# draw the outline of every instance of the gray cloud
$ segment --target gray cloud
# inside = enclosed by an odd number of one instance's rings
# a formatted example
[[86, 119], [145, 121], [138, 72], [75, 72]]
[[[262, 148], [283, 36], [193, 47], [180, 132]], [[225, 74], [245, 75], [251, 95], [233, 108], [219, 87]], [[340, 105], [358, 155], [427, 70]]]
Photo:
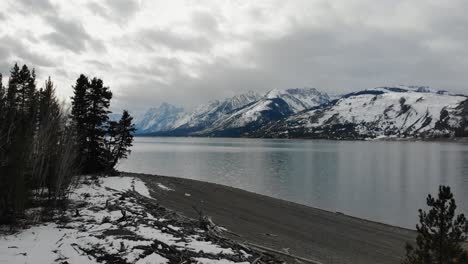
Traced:
[[8, 71], [10, 66], [8, 60], [10, 55], [8, 50], [6, 47], [0, 46], [0, 58], [3, 58], [3, 60], [0, 60], [0, 74], [4, 75], [3, 76], [7, 75]]
[[216, 17], [212, 14], [207, 12], [195, 12], [192, 16], [192, 23], [198, 31], [208, 34], [210, 37], [214, 37], [216, 35], [220, 34], [219, 29], [218, 21]]
[[[257, 70], [245, 69], [233, 66], [228, 59], [219, 59], [212, 63], [205, 64], [198, 69], [204, 74], [199, 78], [190, 77], [182, 68], [183, 63], [176, 60], [167, 60], [167, 65], [162, 61], [156, 61], [151, 65], [141, 68], [142, 67], [129, 68], [129, 71], [138, 72], [138, 78], [136, 78], [130, 89], [122, 89], [121, 93], [117, 94], [114, 106], [118, 109], [125, 108], [125, 105], [131, 102], [132, 110], [138, 111], [142, 111], [146, 110], [148, 106], [156, 105], [162, 102], [169, 102], [174, 104], [191, 108], [213, 99], [220, 99], [251, 90], [264, 89], [270, 85], [264, 85], [265, 78], [270, 77], [267, 73]], [[171, 76], [171, 82], [165, 82], [153, 77], [158, 76]]]
[[128, 18], [133, 16], [138, 11], [139, 7], [138, 1], [136, 0], [107, 0], [106, 2], [108, 7], [112, 10], [111, 11], [115, 17], [120, 17], [124, 19], [128, 19]]
[[134, 0], [107, 0], [104, 5], [99, 4], [95, 2], [90, 2], [87, 6], [90, 11], [109, 20], [117, 23], [120, 25], [124, 25], [128, 23], [136, 14], [139, 10], [139, 5], [138, 1]]
[[14, 2], [19, 6], [17, 6], [16, 11], [23, 14], [31, 14], [31, 12], [35, 12], [33, 13], [37, 15], [42, 15], [46, 14], [55, 13], [55, 8], [53, 4], [48, 0], [18, 0]]
[[89, 64], [101, 69], [106, 70], [110, 70], [112, 67], [112, 65], [108, 63], [96, 60], [85, 60], [85, 63]]
[[133, 46], [134, 45], [140, 46], [144, 48], [149, 51], [157, 50], [162, 46], [167, 48], [171, 50], [179, 50], [197, 52], [201, 52], [209, 50], [213, 45], [214, 43], [209, 40], [205, 37], [201, 36], [194, 36], [177, 34], [168, 30], [148, 29], [144, 29], [126, 38], [127, 42], [131, 42]]
[[5, 36], [0, 38], [0, 57], [3, 61], [5, 65], [11, 64], [13, 59], [15, 61], [19, 59], [26, 63], [31, 64], [35, 67], [54, 67], [55, 63], [49, 58], [41, 54], [36, 53], [31, 51], [21, 40], [9, 36]]
[[105, 7], [102, 5], [98, 3], [94, 2], [90, 2], [87, 4], [87, 8], [92, 12], [95, 14], [108, 18], [109, 18], [109, 15]]
[[91, 37], [86, 31], [82, 24], [78, 21], [66, 20], [61, 18], [57, 16], [46, 16], [45, 19], [52, 28], [56, 31], [43, 36], [43, 39], [55, 45], [66, 49], [71, 51], [75, 53], [80, 53], [86, 50], [87, 44], [88, 42], [93, 47], [101, 51], [105, 50], [104, 46], [93, 39]]
[[121, 96], [140, 106], [155, 105], [160, 102], [167, 101], [183, 105], [193, 106], [210, 98], [222, 98], [250, 90], [265, 92], [273, 88], [314, 87], [332, 93], [341, 93], [387, 85], [408, 84], [427, 85], [437, 88], [467, 93], [467, 81], [464, 72], [468, 67], [468, 51], [458, 50], [455, 55], [450, 51], [435, 51], [426, 45], [443, 34], [428, 31], [414, 32], [391, 30], [382, 31], [375, 28], [343, 24], [331, 29], [326, 30], [316, 27], [297, 26], [279, 38], [266, 38], [260, 33], [257, 38], [251, 40], [252, 48], [244, 54], [247, 64], [251, 63], [256, 66], [252, 68], [233, 65], [229, 58], [219, 58], [213, 62], [200, 65], [196, 68], [201, 74], [200, 78], [192, 78], [174, 67], [172, 72], [174, 81], [168, 84], [149, 78], [142, 78], [133, 91], [126, 92]]
[[[163, 15], [161, 10], [148, 10], [154, 1], [119, 0], [91, 1], [87, 4], [44, 0], [18, 0], [0, 15], [0, 21], [18, 20], [18, 14], [23, 16], [25, 22], [13, 36], [0, 35], [0, 70], [8, 70], [14, 60], [29, 62], [64, 80], [71, 79], [61, 87], [70, 87], [79, 72], [102, 76], [115, 92], [114, 107], [142, 110], [165, 101], [191, 107], [212, 99], [219, 99], [250, 90], [262, 93], [274, 88], [313, 87], [331, 93], [339, 93], [385, 85], [402, 84], [418, 84], [467, 94], [468, 38], [466, 33], [468, 1], [457, 0], [442, 4], [415, 0], [411, 2], [390, 0], [377, 3], [370, 0], [285, 2], [276, 8], [273, 1], [255, 5], [250, 3], [228, 10], [215, 0], [209, 4], [182, 5], [191, 10], [180, 10], [180, 5], [170, 6], [172, 1], [161, 4], [165, 12], [176, 12]], [[31, 14], [44, 20], [53, 30], [30, 27]], [[91, 25], [90, 11], [96, 16], [104, 17], [106, 25]], [[66, 14], [72, 9], [65, 5], [76, 7], [76, 14]], [[117, 32], [109, 32], [109, 27]]]

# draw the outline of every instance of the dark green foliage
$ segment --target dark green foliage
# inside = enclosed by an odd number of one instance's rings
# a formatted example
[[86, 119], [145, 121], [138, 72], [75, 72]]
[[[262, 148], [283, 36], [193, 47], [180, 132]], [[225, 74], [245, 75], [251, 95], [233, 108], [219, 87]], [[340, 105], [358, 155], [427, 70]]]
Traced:
[[56, 98], [52, 82], [49, 77], [43, 89], [36, 90], [36, 78], [34, 68], [31, 72], [25, 64], [20, 70], [16, 63], [11, 70], [7, 89], [0, 84], [0, 223], [13, 223], [17, 217], [22, 215], [23, 211], [33, 199], [47, 195], [47, 203], [53, 203], [59, 199], [63, 199], [74, 171], [76, 155], [73, 148], [75, 140], [68, 131], [67, 123], [62, 110]]
[[15, 64], [11, 71], [6, 98], [6, 109], [2, 113], [2, 119], [6, 121], [1, 124], [0, 133], [2, 139], [1, 146], [2, 165], [0, 171], [2, 185], [5, 184], [1, 191], [1, 215], [11, 219], [18, 213], [23, 210], [28, 198], [32, 180], [31, 167], [28, 162], [31, 156], [33, 145], [33, 139], [35, 126], [34, 117], [34, 113], [36, 104], [35, 93], [35, 76], [29, 70], [25, 64], [21, 69]]
[[108, 87], [104, 86], [103, 81], [97, 78], [93, 78], [90, 82], [86, 76], [81, 75], [77, 80], [74, 90], [74, 95], [72, 98], [72, 109], [71, 116], [77, 132], [78, 141], [81, 157], [81, 165], [83, 173], [93, 173], [112, 172], [119, 159], [126, 157], [133, 140], [133, 133], [135, 129], [131, 123], [132, 119], [126, 110], [124, 112], [123, 119], [118, 122], [109, 121], [109, 110], [112, 94]]
[[109, 88], [104, 86], [102, 80], [95, 78], [93, 78], [90, 84], [89, 92], [87, 94], [87, 101], [89, 102], [89, 106], [86, 118], [86, 122], [88, 142], [87, 148], [88, 150], [87, 162], [85, 167], [87, 172], [99, 172], [104, 170], [108, 167], [104, 158], [106, 138], [105, 137], [107, 133], [107, 122], [109, 121], [108, 114], [110, 113], [108, 110], [112, 96], [112, 94], [109, 90]]
[[[75, 86], [73, 87], [74, 91], [74, 96], [70, 99], [72, 99], [72, 106], [71, 115], [74, 122], [74, 126], [76, 130], [77, 137], [80, 154], [84, 157], [86, 157], [86, 141], [87, 143], [86, 136], [87, 132], [86, 131], [87, 128], [85, 127], [89, 105], [87, 98], [87, 92], [89, 88], [89, 81], [87, 77], [83, 75], [80, 75], [76, 82]], [[81, 163], [86, 163], [83, 159]]]
[[409, 244], [406, 247], [407, 252], [406, 257], [403, 263], [408, 264], [457, 264], [468, 263], [468, 253], [462, 247], [462, 243], [468, 239], [468, 222], [463, 214], [455, 216], [456, 204], [449, 187], [440, 185], [437, 199], [429, 195], [427, 198], [427, 204], [430, 208], [428, 212], [419, 210], [420, 224], [416, 225], [418, 234], [416, 241], [416, 248]]
[[[3, 77], [1, 73], [0, 76], [0, 113], [3, 113], [4, 109], [5, 111], [6, 103], [6, 91], [4, 86], [3, 85]], [[0, 118], [4, 115], [0, 114]], [[0, 121], [4, 121], [2, 120], [0, 120]]]
[[126, 110], [120, 122], [109, 122], [108, 111], [112, 94], [100, 79], [95, 78], [90, 81], [86, 76], [80, 75], [74, 87], [71, 116], [65, 114], [56, 97], [53, 83], [49, 77], [42, 89], [36, 89], [36, 72], [25, 65], [20, 68], [16, 63], [11, 70], [7, 88], [2, 85], [2, 78], [0, 74], [0, 223], [15, 223], [16, 219], [23, 214], [25, 208], [34, 202], [46, 202], [46, 205], [53, 206], [65, 198], [71, 182], [80, 170], [93, 173], [113, 170], [119, 159], [126, 157], [132, 142], [134, 129], [131, 123], [132, 119]]
[[135, 127], [132, 123], [133, 118], [129, 114], [127, 110], [124, 110], [121, 118], [118, 122], [112, 121], [109, 122], [109, 128], [107, 142], [107, 153], [108, 155], [107, 162], [110, 171], [115, 167], [119, 160], [119, 159], [126, 158], [130, 152], [130, 148], [132, 145], [133, 139], [133, 135], [135, 131]]

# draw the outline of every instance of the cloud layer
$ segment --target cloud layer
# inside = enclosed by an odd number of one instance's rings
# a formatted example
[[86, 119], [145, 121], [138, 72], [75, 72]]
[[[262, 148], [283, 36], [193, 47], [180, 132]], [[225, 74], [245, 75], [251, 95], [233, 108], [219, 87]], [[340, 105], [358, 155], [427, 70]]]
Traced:
[[430, 0], [385, 0], [381, 1], [361, 0], [234, 1], [230, 0], [192, 1], [109, 0], [95, 1], [9, 0], [0, 2], [0, 72], [6, 74], [14, 62], [30, 64], [36, 68], [40, 80], [52, 75], [61, 97], [68, 98], [72, 92], [71, 86], [80, 73], [101, 77], [114, 93], [114, 108], [141, 111], [165, 101], [189, 107], [208, 101], [251, 90], [262, 92], [275, 88], [314, 87], [332, 94], [384, 85], [405, 84], [421, 84], [468, 94], [468, 48], [468, 18], [463, 11], [468, 9], [468, 2], [461, 0], [447, 2]]

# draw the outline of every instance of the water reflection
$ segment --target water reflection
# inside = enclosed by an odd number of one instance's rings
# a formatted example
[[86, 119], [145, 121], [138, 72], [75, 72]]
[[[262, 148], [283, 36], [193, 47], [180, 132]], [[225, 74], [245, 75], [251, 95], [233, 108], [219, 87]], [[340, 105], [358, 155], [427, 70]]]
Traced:
[[396, 225], [413, 228], [417, 220], [417, 209], [423, 206], [428, 192], [435, 192], [439, 184], [447, 184], [453, 187], [460, 209], [468, 213], [468, 145], [464, 144], [429, 142], [369, 142], [245, 139], [195, 138], [137, 138], [130, 158], [118, 166], [121, 170], [183, 177], [224, 184], [275, 197], [333, 211], [338, 211], [355, 216]]

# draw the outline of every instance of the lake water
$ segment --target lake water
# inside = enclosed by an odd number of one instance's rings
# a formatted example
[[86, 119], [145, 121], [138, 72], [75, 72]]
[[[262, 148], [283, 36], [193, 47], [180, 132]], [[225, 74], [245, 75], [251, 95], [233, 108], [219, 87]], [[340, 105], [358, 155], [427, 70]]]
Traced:
[[119, 170], [181, 177], [217, 183], [240, 188], [246, 190], [335, 212], [340, 212], [358, 217], [413, 229], [418, 219], [417, 209], [425, 206], [425, 199], [428, 193], [436, 193], [439, 184], [452, 186], [460, 212], [468, 213], [468, 144], [431, 142], [373, 142], [351, 141], [299, 140], [208, 138], [146, 138], [136, 137], [130, 158], [119, 165]]

